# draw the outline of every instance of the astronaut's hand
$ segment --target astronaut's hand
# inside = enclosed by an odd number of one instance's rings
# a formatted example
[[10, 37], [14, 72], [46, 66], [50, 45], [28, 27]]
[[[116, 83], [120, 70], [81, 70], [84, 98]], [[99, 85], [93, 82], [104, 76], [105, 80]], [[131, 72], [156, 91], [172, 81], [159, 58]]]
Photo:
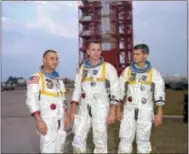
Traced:
[[37, 128], [39, 132], [40, 133], [45, 136], [47, 134], [47, 130], [48, 130], [47, 126], [45, 122], [41, 120], [38, 120], [37, 123]]
[[67, 112], [65, 112], [64, 115], [64, 128], [69, 128], [70, 124], [70, 120]]
[[107, 120], [107, 124], [114, 124], [115, 122], [115, 114], [114, 113], [110, 113], [108, 116]]
[[155, 115], [153, 122], [155, 125], [157, 127], [161, 125], [162, 125], [162, 116], [164, 116], [160, 113], [156, 114], [158, 115]]
[[115, 116], [116, 120], [121, 121], [122, 117], [122, 113], [120, 107], [119, 105], [116, 109], [116, 118]]
[[71, 117], [71, 121], [72, 125], [73, 125], [75, 117], [75, 112], [73, 111], [72, 110], [70, 115]]
[[114, 105], [110, 107], [110, 109], [107, 119], [107, 124], [114, 124], [115, 123], [115, 119], [116, 115], [115, 114], [116, 106]]
[[74, 120], [76, 112], [77, 103], [76, 102], [72, 102], [71, 109], [71, 114], [70, 112], [71, 120], [71, 124], [73, 125], [74, 124]]

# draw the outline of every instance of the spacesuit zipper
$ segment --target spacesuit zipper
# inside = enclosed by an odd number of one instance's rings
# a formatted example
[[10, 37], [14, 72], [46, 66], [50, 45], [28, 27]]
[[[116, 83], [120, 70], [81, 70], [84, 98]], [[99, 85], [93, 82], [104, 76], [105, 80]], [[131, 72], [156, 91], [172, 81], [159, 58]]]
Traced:
[[135, 116], [134, 117], [137, 122], [138, 117], [138, 113], [139, 109], [136, 108], [134, 112], [135, 112]]
[[136, 98], [137, 104], [137, 108], [135, 108], [135, 109], [134, 113], [135, 111], [134, 116], [134, 118], [137, 122], [138, 118], [138, 112], [140, 108], [140, 100], [139, 102], [140, 94], [140, 89], [139, 91], [140, 86], [140, 82], [137, 78], [136, 82], [137, 80], [137, 100]]
[[89, 105], [87, 105], [88, 112], [90, 117], [92, 117], [92, 115], [91, 106]]
[[38, 99], [40, 102], [41, 98], [41, 91], [39, 91]]
[[60, 127], [60, 120], [58, 120], [58, 131]]

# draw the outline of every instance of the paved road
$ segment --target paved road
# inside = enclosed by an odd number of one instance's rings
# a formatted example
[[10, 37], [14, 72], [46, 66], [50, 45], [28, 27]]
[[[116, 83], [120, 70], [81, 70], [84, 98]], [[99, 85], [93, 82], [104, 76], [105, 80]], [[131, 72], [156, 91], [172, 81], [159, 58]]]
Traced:
[[[36, 133], [35, 128], [35, 123], [34, 119], [30, 116], [29, 111], [26, 105], [25, 104], [25, 97], [26, 99], [25, 91], [21, 90], [17, 90], [19, 91], [6, 91], [1, 93], [2, 99], [2, 110], [1, 108], [2, 114], [2, 118], [1, 122], [2, 126], [1, 130], [2, 132], [2, 138], [1, 136], [2, 146], [1, 144], [2, 153], [29, 153], [33, 152], [34, 153], [39, 152], [39, 137]], [[68, 152], [68, 146], [70, 146], [72, 136], [67, 137], [69, 140], [67, 141], [65, 151]]]

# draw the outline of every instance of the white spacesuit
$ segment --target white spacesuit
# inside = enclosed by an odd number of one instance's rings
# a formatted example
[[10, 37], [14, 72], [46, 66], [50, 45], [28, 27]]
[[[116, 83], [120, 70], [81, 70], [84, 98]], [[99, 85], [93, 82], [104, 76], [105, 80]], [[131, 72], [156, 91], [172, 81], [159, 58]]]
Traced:
[[[86, 139], [89, 131], [92, 125], [93, 135], [93, 141], [95, 145], [94, 153], [107, 153], [107, 119], [109, 111], [110, 105], [111, 104], [117, 105], [118, 103], [120, 90], [119, 87], [119, 81], [116, 70], [110, 63], [104, 62], [101, 57], [101, 63], [95, 67], [87, 65], [89, 61], [86, 60], [81, 67], [80, 72], [76, 76], [75, 84], [75, 88], [73, 93], [72, 102], [77, 102], [79, 106], [78, 107], [78, 111], [75, 116], [73, 130], [75, 135], [72, 144], [74, 153], [86, 153]], [[109, 93], [107, 92], [109, 88]], [[108, 85], [109, 82], [109, 87]]]
[[164, 82], [159, 72], [155, 69], [151, 67], [149, 62], [147, 61], [149, 67], [144, 70], [133, 67], [135, 65], [132, 65], [124, 70], [120, 77], [121, 100], [125, 100], [124, 103], [123, 118], [121, 121], [119, 136], [120, 138], [120, 142], [119, 146], [118, 153], [132, 153], [133, 147], [132, 145], [136, 132], [137, 150], [138, 153], [150, 153], [151, 149], [150, 137], [151, 133], [152, 122], [154, 117], [154, 100], [156, 105], [164, 105], [165, 101]]
[[67, 103], [65, 99], [64, 92], [65, 94], [65, 89], [63, 81], [56, 78], [51, 78], [44, 73], [40, 72], [38, 72], [31, 76], [27, 84], [27, 98], [26, 103], [32, 115], [37, 112], [40, 112], [40, 114], [42, 118], [46, 124], [48, 129], [46, 134], [44, 137], [41, 133], [40, 138], [40, 149], [41, 153], [63, 153], [63, 149], [66, 137], [66, 133], [64, 130], [64, 112], [67, 108]]

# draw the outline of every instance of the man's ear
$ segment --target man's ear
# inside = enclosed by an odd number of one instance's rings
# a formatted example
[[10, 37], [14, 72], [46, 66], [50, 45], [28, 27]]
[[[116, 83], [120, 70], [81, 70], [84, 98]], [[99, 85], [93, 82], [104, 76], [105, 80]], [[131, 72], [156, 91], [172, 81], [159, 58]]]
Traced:
[[87, 53], [89, 56], [89, 49], [87, 49]]
[[144, 55], [144, 56], [147, 60], [148, 55], [146, 52]]
[[43, 63], [46, 63], [46, 61], [44, 57], [43, 59]]

